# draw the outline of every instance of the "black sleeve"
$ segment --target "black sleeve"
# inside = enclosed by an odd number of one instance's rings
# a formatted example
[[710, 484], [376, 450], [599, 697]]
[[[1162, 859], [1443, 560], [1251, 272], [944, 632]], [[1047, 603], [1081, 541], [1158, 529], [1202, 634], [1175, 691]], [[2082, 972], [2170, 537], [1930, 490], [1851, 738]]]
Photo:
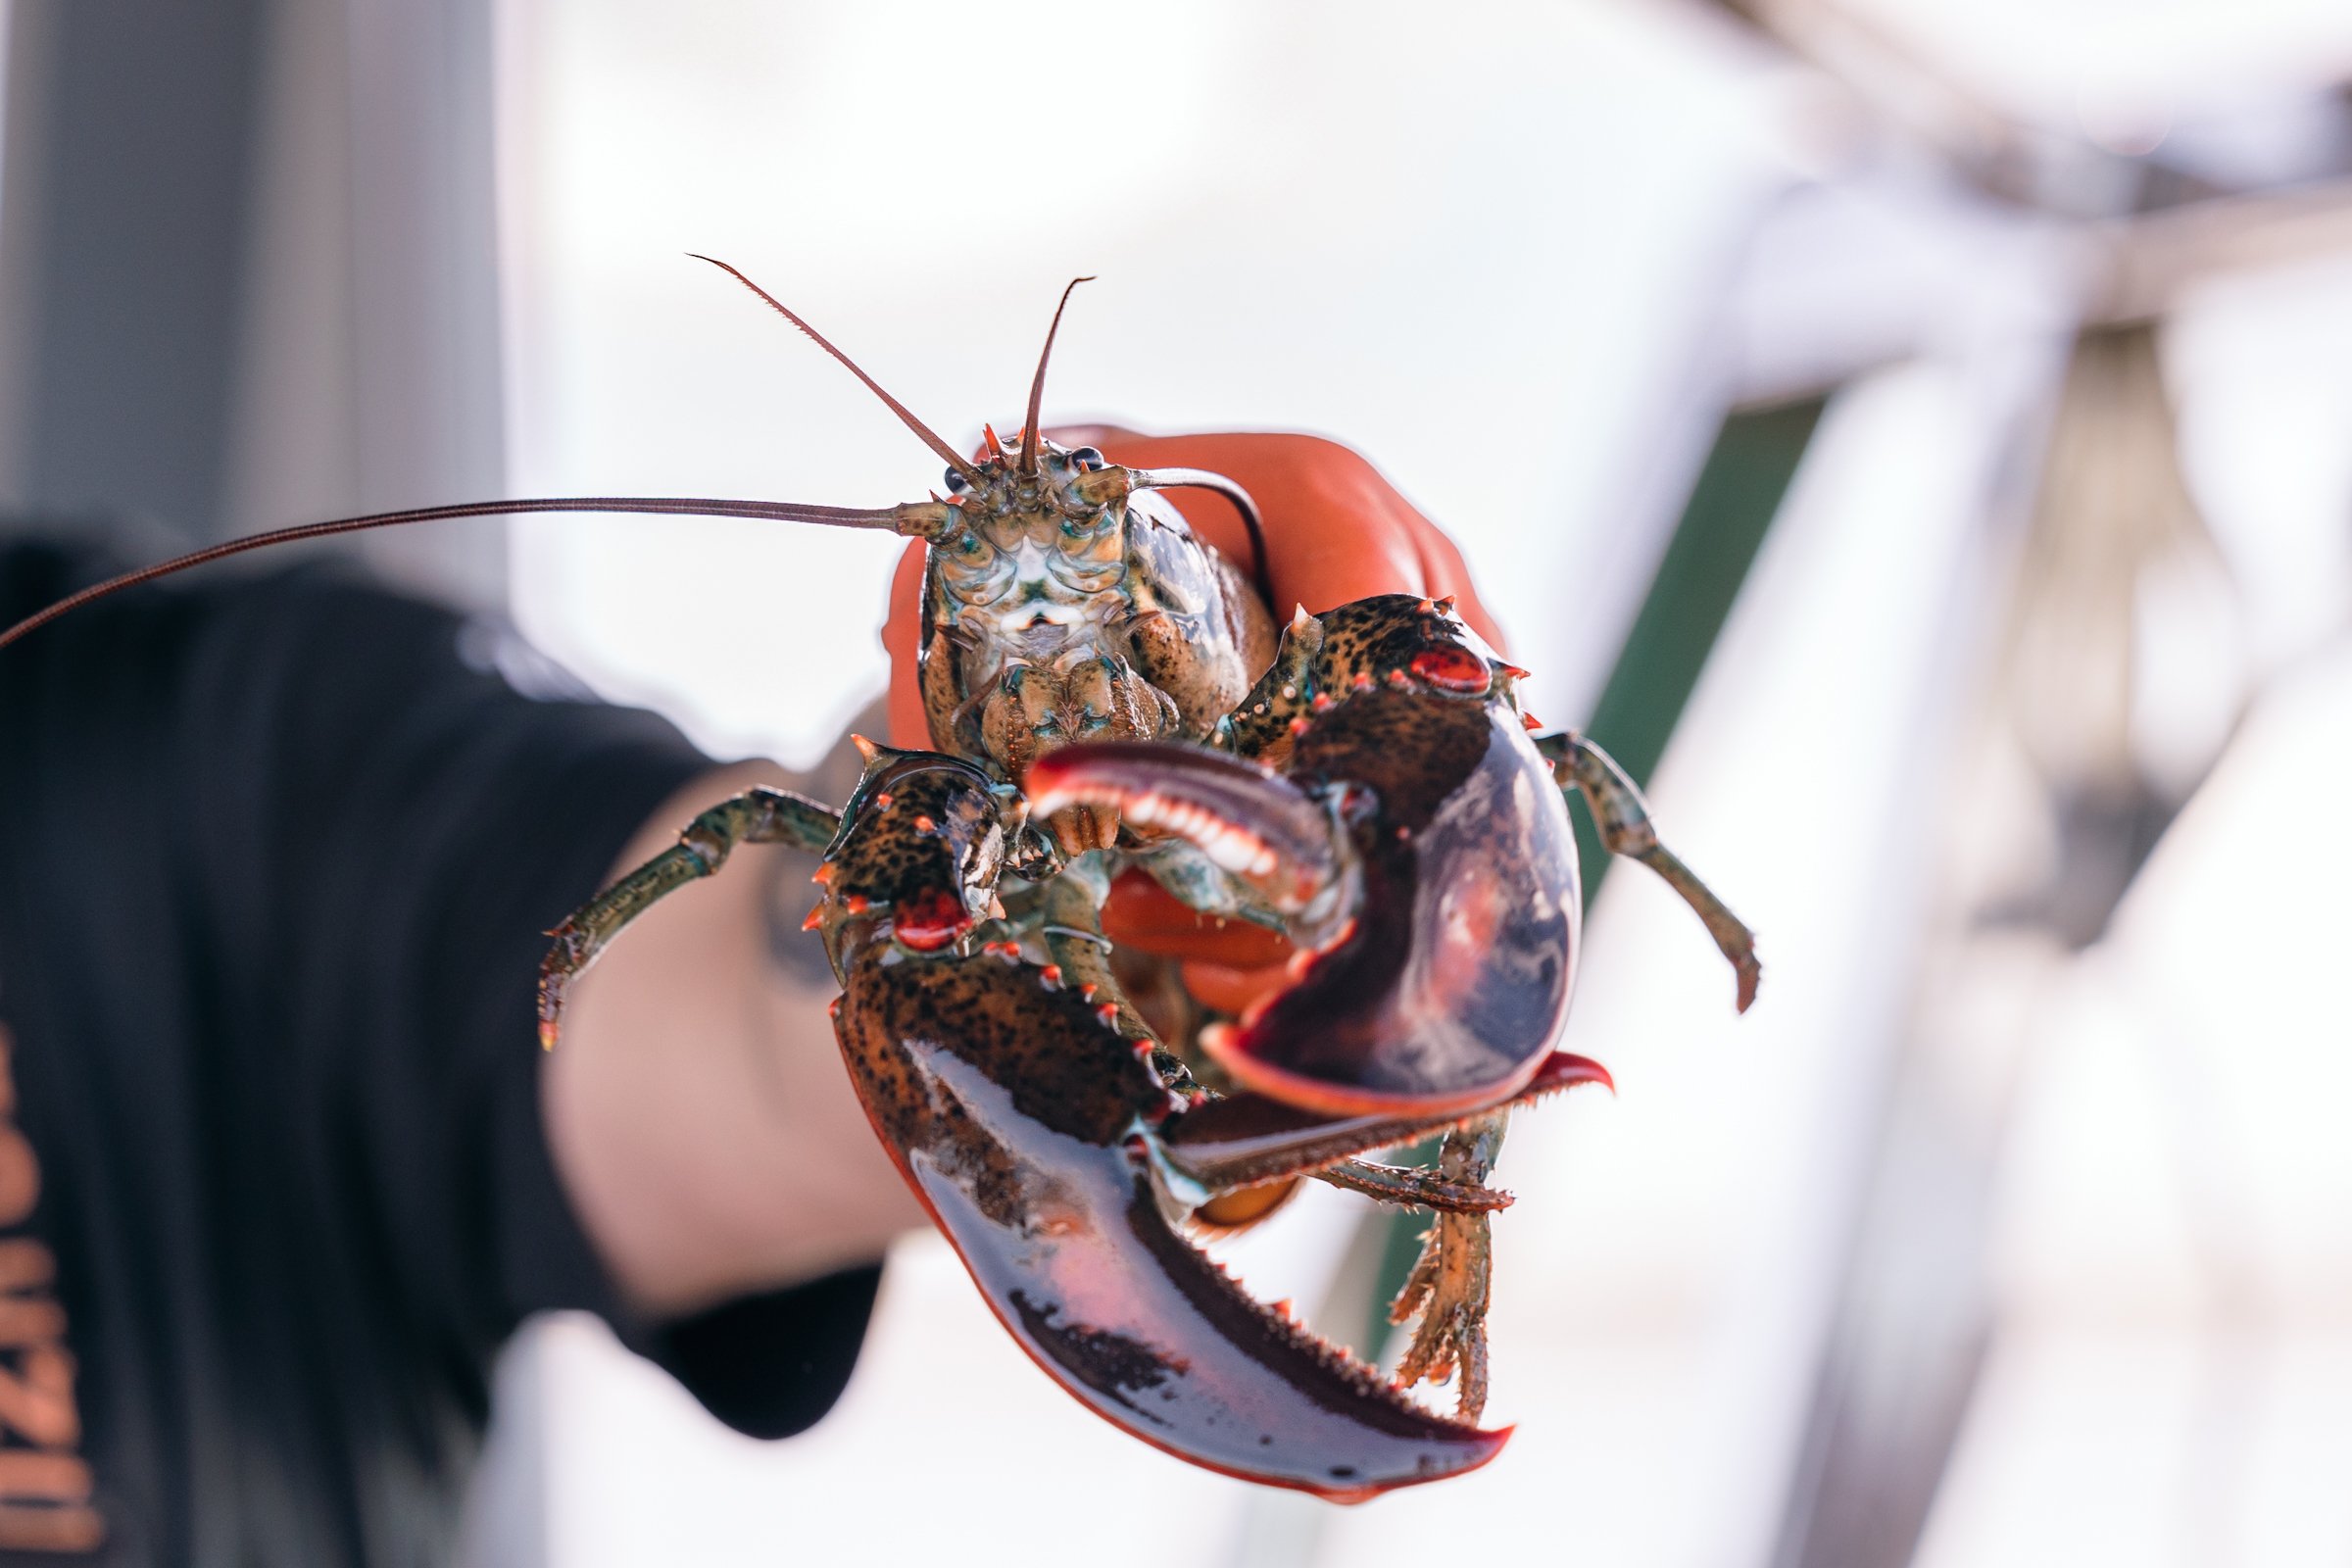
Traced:
[[[0, 1015], [15, 1032], [19, 1118], [46, 1176], [33, 1227], [55, 1248], [89, 1455], [105, 1501], [164, 1557], [200, 1539], [249, 1542], [251, 1561], [367, 1561], [450, 1500], [483, 1416], [489, 1360], [523, 1315], [550, 1307], [596, 1309], [739, 1430], [771, 1436], [802, 1430], [838, 1396], [862, 1335], [878, 1273], [870, 1268], [660, 1327], [627, 1320], [559, 1187], [540, 1122], [531, 993], [546, 930], [598, 886], [623, 846], [662, 801], [710, 764], [664, 722], [644, 712], [524, 695], [465, 646], [453, 615], [316, 569], [128, 595], [82, 611], [0, 655]], [[11, 619], [68, 584], [60, 557], [23, 547], [0, 557], [0, 610]]]

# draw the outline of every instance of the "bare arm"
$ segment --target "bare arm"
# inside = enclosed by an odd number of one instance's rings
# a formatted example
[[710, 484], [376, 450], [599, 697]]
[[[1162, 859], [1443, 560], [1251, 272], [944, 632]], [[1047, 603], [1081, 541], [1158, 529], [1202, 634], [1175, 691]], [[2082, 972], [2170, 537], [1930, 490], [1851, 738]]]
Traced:
[[[677, 891], [632, 925], [572, 993], [561, 1045], [544, 1062], [542, 1098], [555, 1163], [588, 1235], [631, 1306], [657, 1316], [681, 1315], [749, 1292], [773, 1289], [878, 1258], [893, 1236], [926, 1221], [872, 1133], [838, 1054], [826, 1008], [837, 992], [815, 937], [795, 930], [814, 857], [782, 847], [744, 846], [719, 875]], [[831, 778], [804, 779], [760, 762], [707, 773], [657, 811], [618, 858], [618, 872], [667, 848], [680, 826], [706, 806], [759, 783], [825, 796]]]

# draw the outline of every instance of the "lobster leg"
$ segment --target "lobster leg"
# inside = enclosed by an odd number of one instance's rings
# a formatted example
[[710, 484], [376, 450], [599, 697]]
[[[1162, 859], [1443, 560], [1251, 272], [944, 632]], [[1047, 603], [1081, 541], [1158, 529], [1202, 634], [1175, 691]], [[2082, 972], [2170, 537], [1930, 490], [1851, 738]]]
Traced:
[[552, 1050], [560, 1034], [562, 1010], [569, 984], [594, 963], [607, 945], [635, 918], [676, 889], [716, 872], [738, 843], [781, 843], [821, 854], [838, 832], [839, 818], [831, 809], [792, 793], [761, 785], [702, 811], [680, 834], [678, 843], [612, 884], [548, 933], [555, 943], [542, 964], [539, 988], [539, 1027], [542, 1046]]
[[1752, 932], [1690, 868], [1660, 842], [1642, 792], [1607, 754], [1572, 730], [1537, 740], [1537, 749], [1552, 765], [1555, 778], [1564, 792], [1573, 783], [1582, 793], [1592, 813], [1603, 844], [1610, 853], [1640, 860], [1657, 874], [1695, 911], [1735, 970], [1738, 978], [1737, 1007], [1742, 1012], [1754, 1002], [1761, 971]]
[[[1475, 1123], [1486, 1114], [1588, 1083], [1611, 1084], [1606, 1070], [1589, 1058], [1553, 1052], [1543, 1060], [1527, 1085], [1505, 1103], [1467, 1117], [1457, 1114], [1331, 1116], [1253, 1091], [1194, 1102], [1163, 1130], [1168, 1164], [1188, 1179], [1216, 1191], [1257, 1185], [1296, 1174], [1314, 1173], [1359, 1154], [1414, 1142]], [[1465, 1203], [1443, 1201], [1445, 1187], [1425, 1188], [1391, 1182], [1392, 1191], [1372, 1195], [1440, 1207], [1498, 1208], [1497, 1195]]]
[[1152, 1032], [1127, 1000], [1110, 971], [1110, 943], [1102, 930], [1100, 909], [1108, 889], [1109, 878], [1100, 857], [1089, 856], [1068, 862], [1064, 871], [1040, 889], [1041, 933], [1045, 947], [1061, 973], [1061, 983], [1075, 987], [1090, 1001], [1098, 998], [1113, 1010], [1111, 1026], [1127, 1039], [1157, 1043]]
[[[1486, 1212], [1441, 1209], [1424, 1239], [1422, 1252], [1391, 1309], [1391, 1322], [1400, 1324], [1419, 1314], [1419, 1325], [1396, 1375], [1400, 1385], [1457, 1377], [1457, 1412], [1461, 1420], [1475, 1422], [1483, 1412], [1488, 1391], [1488, 1348], [1485, 1327], [1492, 1283], [1490, 1217]], [[1435, 1170], [1439, 1180], [1483, 1188], [1507, 1130], [1507, 1108], [1475, 1119], [1447, 1133]]]
[[1314, 666], [1324, 642], [1322, 622], [1299, 608], [1282, 634], [1274, 662], [1217, 728], [1216, 745], [1239, 756], [1272, 761], [1288, 750], [1293, 720], [1310, 712], [1315, 688]]
[[1440, 1212], [1484, 1214], [1502, 1210], [1513, 1201], [1511, 1195], [1489, 1187], [1451, 1181], [1426, 1169], [1356, 1160], [1348, 1160], [1314, 1174], [1329, 1185], [1396, 1205], [1426, 1207]]
[[[1308, 1174], [1332, 1187], [1388, 1204], [1431, 1209], [1439, 1212], [1493, 1213], [1507, 1207], [1515, 1200], [1512, 1195], [1492, 1188], [1449, 1182], [1425, 1169], [1348, 1158]], [[1289, 1177], [1252, 1188], [1240, 1188], [1222, 1194], [1193, 1212], [1192, 1219], [1213, 1230], [1244, 1230], [1277, 1210], [1293, 1192], [1300, 1178]]]

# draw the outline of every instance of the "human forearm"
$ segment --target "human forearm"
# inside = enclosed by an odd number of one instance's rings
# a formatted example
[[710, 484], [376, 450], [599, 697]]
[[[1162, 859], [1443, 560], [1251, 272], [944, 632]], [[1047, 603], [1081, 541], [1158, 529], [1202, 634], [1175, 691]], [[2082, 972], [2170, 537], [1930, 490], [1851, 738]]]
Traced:
[[[541, 1088], [554, 1156], [581, 1221], [630, 1304], [654, 1316], [680, 1314], [733, 1296], [791, 1283], [876, 1258], [894, 1234], [924, 1221], [870, 1131], [833, 1041], [825, 1007], [835, 991], [814, 942], [791, 928], [814, 858], [797, 850], [745, 845], [716, 876], [679, 890], [632, 925], [573, 991], [561, 1047], [547, 1059]], [[759, 783], [822, 794], [822, 787], [767, 763], [707, 774], [659, 810], [622, 856], [619, 870], [660, 853], [697, 810]]]

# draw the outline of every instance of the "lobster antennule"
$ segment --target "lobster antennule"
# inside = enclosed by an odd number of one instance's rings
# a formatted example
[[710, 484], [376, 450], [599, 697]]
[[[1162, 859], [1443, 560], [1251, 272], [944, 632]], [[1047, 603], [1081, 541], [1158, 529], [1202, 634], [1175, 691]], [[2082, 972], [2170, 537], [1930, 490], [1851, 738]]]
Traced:
[[1060, 320], [1070, 295], [1080, 283], [1096, 280], [1092, 274], [1073, 279], [1065, 286], [1053, 318], [1034, 375], [1029, 395], [1018, 462], [1018, 472], [1035, 475], [1039, 468], [1039, 431], [1043, 391], [1049, 363]]
[[978, 468], [936, 434], [843, 352], [795, 313], [730, 264], [700, 253], [687, 253], [692, 259], [701, 260], [730, 274], [847, 368], [895, 413], [906, 425], [968, 482], [977, 487], [985, 481]]
[[883, 509], [849, 509], [807, 504], [706, 498], [573, 497], [513, 499], [406, 510], [313, 523], [245, 536], [122, 574], [81, 590], [0, 632], [1, 649], [93, 600], [172, 574], [255, 550], [331, 536], [415, 523], [503, 515], [558, 514], [616, 514], [720, 517], [811, 522], [825, 525], [882, 529], [930, 539], [947, 530], [959, 515], [954, 505], [935, 501]]

